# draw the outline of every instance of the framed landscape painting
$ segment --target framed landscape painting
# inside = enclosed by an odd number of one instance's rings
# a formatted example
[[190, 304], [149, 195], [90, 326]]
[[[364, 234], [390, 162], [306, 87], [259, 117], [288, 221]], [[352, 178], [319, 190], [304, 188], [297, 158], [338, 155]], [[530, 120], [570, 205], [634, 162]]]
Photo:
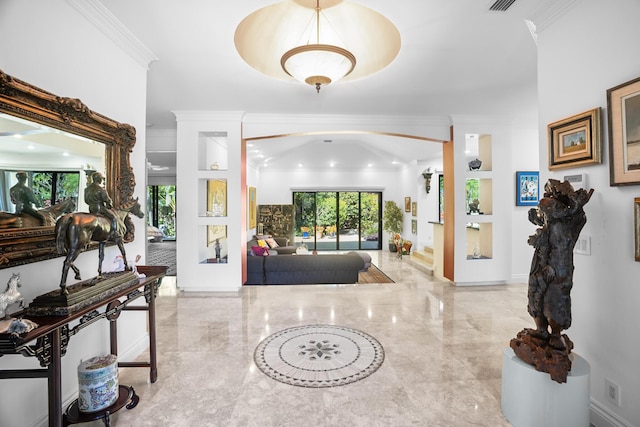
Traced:
[[405, 197], [404, 201], [405, 205], [405, 212], [410, 212], [411, 210], [411, 197]]
[[640, 77], [607, 90], [610, 166], [610, 186], [640, 184]]
[[555, 122], [548, 125], [549, 161], [549, 170], [563, 169], [598, 164], [602, 162], [601, 129], [601, 108], [599, 107], [580, 114]]
[[535, 171], [516, 171], [516, 206], [535, 206], [538, 204], [539, 194], [539, 172]]

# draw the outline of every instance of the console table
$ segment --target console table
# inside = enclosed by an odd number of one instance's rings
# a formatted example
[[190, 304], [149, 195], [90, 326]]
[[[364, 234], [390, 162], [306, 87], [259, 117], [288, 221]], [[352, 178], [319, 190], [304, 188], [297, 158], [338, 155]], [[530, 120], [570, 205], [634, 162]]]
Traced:
[[[63, 417], [61, 387], [61, 358], [65, 353], [70, 338], [92, 323], [104, 318], [110, 322], [110, 342], [111, 354], [117, 355], [117, 320], [122, 310], [140, 310], [148, 312], [149, 342], [149, 362], [119, 362], [118, 367], [148, 367], [150, 371], [150, 380], [153, 384], [157, 379], [156, 338], [155, 321], [155, 300], [158, 289], [167, 270], [167, 266], [137, 266], [138, 272], [147, 275], [135, 283], [104, 299], [69, 315], [59, 316], [23, 316], [39, 324], [37, 328], [23, 335], [0, 334], [0, 356], [15, 354], [38, 358], [42, 369], [0, 370], [0, 379], [19, 378], [47, 378], [48, 386], [49, 427], [63, 427]], [[127, 306], [133, 301], [144, 296], [146, 302], [144, 306]], [[80, 323], [73, 327], [68, 326], [71, 322], [78, 319]], [[13, 317], [18, 317], [22, 313], [16, 313]]]

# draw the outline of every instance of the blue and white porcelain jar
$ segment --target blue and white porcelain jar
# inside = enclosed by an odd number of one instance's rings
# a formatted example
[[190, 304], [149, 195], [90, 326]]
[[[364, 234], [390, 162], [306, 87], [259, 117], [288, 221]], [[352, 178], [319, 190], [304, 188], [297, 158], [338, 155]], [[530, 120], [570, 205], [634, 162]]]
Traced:
[[81, 362], [78, 368], [79, 392], [78, 407], [81, 412], [90, 413], [97, 412], [106, 408], [114, 404], [118, 398], [118, 377], [117, 356], [113, 355], [107, 355], [105, 356], [98, 356]]

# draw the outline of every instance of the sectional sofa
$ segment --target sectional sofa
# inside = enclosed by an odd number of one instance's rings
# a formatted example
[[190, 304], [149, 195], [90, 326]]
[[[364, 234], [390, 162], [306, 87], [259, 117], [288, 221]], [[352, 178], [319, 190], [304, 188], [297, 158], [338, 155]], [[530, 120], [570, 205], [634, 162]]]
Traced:
[[341, 284], [356, 283], [358, 279], [358, 272], [364, 268], [365, 263], [361, 256], [355, 253], [335, 254], [304, 255], [288, 254], [284, 255], [252, 256], [247, 256], [247, 285], [277, 285], [300, 284]]

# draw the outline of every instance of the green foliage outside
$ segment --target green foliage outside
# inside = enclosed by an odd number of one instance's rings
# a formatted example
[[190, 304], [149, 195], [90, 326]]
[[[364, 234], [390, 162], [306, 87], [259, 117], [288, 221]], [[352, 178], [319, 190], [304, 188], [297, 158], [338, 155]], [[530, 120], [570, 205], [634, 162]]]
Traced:
[[[45, 208], [70, 197], [78, 198], [79, 190], [79, 172], [33, 172], [31, 188], [35, 195]], [[55, 193], [53, 187], [55, 180]]]
[[[174, 238], [175, 236], [176, 199], [176, 189], [175, 185], [169, 185], [167, 186], [156, 186], [157, 190], [158, 216], [157, 221], [158, 227], [163, 233], [164, 237]], [[148, 186], [147, 189], [148, 207], [153, 203], [153, 190], [154, 186]], [[153, 219], [151, 215], [147, 215], [147, 220], [149, 225], [153, 225], [152, 223]]]
[[295, 223], [296, 235], [302, 235], [302, 228], [308, 228], [310, 233], [314, 231], [314, 226], [321, 227], [323, 234], [334, 232], [339, 228], [339, 232], [361, 229], [361, 236], [368, 236], [376, 234], [378, 230], [378, 205], [379, 193], [339, 192], [294, 192]]

